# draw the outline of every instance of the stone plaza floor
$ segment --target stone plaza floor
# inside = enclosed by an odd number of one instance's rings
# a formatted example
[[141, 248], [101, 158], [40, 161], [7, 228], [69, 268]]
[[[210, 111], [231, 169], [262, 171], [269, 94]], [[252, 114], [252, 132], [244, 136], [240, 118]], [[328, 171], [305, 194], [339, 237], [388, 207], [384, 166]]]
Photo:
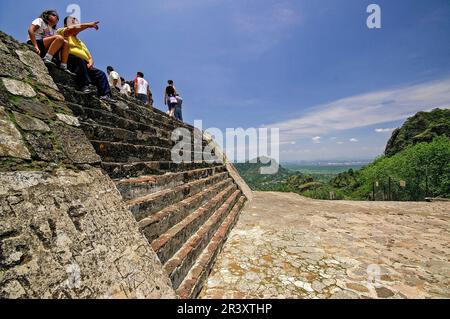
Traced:
[[199, 298], [412, 298], [450, 298], [450, 202], [422, 203], [326, 201], [308, 199], [295, 194], [283, 193], [256, 192], [254, 200], [244, 209], [236, 226], [232, 231]]

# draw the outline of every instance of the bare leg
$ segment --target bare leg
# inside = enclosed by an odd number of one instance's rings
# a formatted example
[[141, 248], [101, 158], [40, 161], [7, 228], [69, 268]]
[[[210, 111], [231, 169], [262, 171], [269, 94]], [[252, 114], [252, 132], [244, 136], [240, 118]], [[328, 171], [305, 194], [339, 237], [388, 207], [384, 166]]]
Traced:
[[64, 39], [63, 49], [61, 55], [61, 61], [63, 64], [67, 64], [68, 59], [69, 55], [69, 43], [65, 40]]
[[54, 36], [48, 37], [43, 40], [44, 44], [44, 45], [48, 51], [48, 54], [53, 55], [55, 55], [58, 50], [62, 47], [64, 43], [64, 39], [62, 36], [58, 35]]

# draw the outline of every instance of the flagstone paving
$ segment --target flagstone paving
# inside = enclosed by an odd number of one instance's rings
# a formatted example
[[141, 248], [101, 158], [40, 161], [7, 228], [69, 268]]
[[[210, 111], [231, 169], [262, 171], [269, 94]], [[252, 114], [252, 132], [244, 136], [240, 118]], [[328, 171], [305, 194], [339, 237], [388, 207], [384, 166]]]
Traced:
[[256, 192], [254, 201], [248, 204], [230, 235], [199, 298], [399, 298], [450, 298], [450, 202], [426, 203], [324, 201], [311, 200], [295, 194]]

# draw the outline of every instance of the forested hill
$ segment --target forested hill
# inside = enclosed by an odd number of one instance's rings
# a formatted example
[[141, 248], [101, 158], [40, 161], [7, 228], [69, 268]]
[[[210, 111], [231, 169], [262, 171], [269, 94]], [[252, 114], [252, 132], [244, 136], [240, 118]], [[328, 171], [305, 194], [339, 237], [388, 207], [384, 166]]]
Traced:
[[279, 165], [279, 169], [277, 173], [272, 175], [262, 175], [259, 170], [263, 167], [268, 167], [270, 164], [263, 164], [263, 162], [267, 162], [263, 159], [258, 158], [255, 163], [240, 163], [234, 164], [239, 173], [244, 179], [252, 190], [267, 191], [279, 190], [283, 183], [285, 183], [288, 178], [295, 173]]
[[403, 126], [394, 132], [386, 148], [386, 154], [359, 170], [351, 169], [336, 176], [330, 180], [320, 180], [315, 176], [309, 176], [304, 172], [292, 171], [281, 166], [277, 174], [273, 175], [260, 175], [260, 168], [267, 165], [261, 163], [253, 164], [236, 164], [236, 167], [242, 176], [253, 190], [295, 192], [305, 196], [317, 199], [381, 200], [421, 201], [428, 197], [435, 197], [450, 198], [450, 109], [436, 109], [430, 112], [421, 112], [408, 119]]
[[450, 138], [450, 109], [436, 109], [430, 112], [420, 112], [408, 119], [402, 127], [394, 131], [391, 138], [388, 142], [385, 152], [385, 156], [392, 156], [404, 150], [409, 146], [424, 142], [428, 143], [438, 136], [446, 136]]

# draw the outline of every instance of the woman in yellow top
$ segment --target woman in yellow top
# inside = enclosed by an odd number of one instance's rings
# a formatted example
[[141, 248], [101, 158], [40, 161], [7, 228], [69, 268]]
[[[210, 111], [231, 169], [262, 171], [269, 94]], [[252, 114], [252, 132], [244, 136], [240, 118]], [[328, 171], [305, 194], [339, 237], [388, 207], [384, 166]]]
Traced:
[[58, 29], [57, 33], [65, 38], [69, 44], [69, 50], [68, 69], [77, 74], [77, 81], [83, 92], [87, 94], [91, 92], [88, 86], [94, 84], [97, 88], [98, 94], [102, 100], [109, 102], [114, 102], [106, 74], [102, 71], [94, 67], [94, 62], [91, 54], [86, 46], [77, 36], [81, 32], [87, 29], [92, 28], [99, 30], [98, 26], [99, 22], [94, 22], [82, 24], [75, 17], [69, 16], [64, 19], [64, 28]]

